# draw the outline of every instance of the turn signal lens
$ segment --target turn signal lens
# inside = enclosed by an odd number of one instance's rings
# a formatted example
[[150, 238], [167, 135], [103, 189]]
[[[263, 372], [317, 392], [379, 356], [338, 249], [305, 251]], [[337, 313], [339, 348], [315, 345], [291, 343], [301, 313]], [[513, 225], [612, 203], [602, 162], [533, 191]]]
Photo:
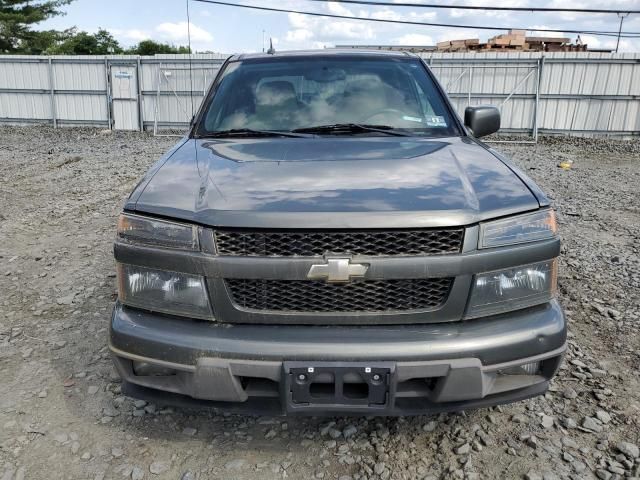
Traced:
[[544, 209], [536, 212], [484, 223], [480, 224], [480, 231], [479, 248], [489, 248], [537, 241], [552, 238], [557, 235], [557, 225], [555, 213], [552, 209]]
[[195, 250], [199, 250], [198, 235], [198, 231], [196, 226], [167, 221], [133, 214], [124, 213], [119, 216], [117, 231], [118, 238], [128, 242], [149, 245], [181, 249]]

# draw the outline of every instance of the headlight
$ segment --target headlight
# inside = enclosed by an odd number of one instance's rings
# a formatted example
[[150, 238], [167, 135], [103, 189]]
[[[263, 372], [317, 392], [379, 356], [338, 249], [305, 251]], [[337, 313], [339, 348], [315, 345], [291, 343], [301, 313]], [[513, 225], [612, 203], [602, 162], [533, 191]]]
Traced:
[[479, 248], [488, 248], [523, 243], [530, 242], [552, 238], [557, 235], [557, 225], [554, 211], [551, 209], [545, 209], [536, 212], [503, 219], [480, 224], [480, 235]]
[[117, 229], [117, 235], [121, 239], [129, 242], [183, 249], [195, 250], [199, 250], [198, 237], [198, 231], [196, 226], [189, 225], [130, 214], [123, 214], [119, 217]]
[[153, 269], [125, 264], [117, 264], [117, 270], [118, 274], [119, 298], [123, 304], [148, 310], [189, 317], [213, 320], [213, 318], [203, 276]]
[[547, 302], [555, 295], [557, 284], [557, 258], [543, 262], [497, 271], [475, 275], [473, 288], [465, 318], [472, 318], [492, 315], [520, 309]]

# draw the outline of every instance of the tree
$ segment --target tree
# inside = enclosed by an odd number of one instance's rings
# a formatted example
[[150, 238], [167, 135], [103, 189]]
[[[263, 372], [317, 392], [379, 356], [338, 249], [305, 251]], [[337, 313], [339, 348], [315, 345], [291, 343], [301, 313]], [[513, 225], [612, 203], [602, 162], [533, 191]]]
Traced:
[[176, 46], [165, 43], [162, 43], [151, 40], [144, 40], [128, 50], [127, 53], [137, 55], [173, 54], [186, 54], [191, 52], [188, 46]]
[[123, 49], [111, 33], [104, 29], [99, 29], [97, 33], [93, 34], [83, 31], [78, 32], [75, 28], [70, 30], [71, 34], [67, 36], [47, 49], [45, 53], [49, 54], [66, 55], [103, 55], [123, 53]]
[[72, 35], [73, 33], [70, 29], [62, 31], [53, 30], [39, 31], [31, 31], [27, 32], [21, 42], [20, 49], [17, 53], [29, 55], [40, 55], [45, 54], [48, 49]]
[[[0, 53], [39, 55], [44, 54], [73, 55], [103, 55], [124, 53], [123, 49], [117, 40], [106, 29], [100, 29], [94, 34], [79, 30], [75, 27], [61, 31], [53, 30], [38, 31], [31, 27], [56, 15], [63, 15], [61, 8], [75, 0], [0, 0]], [[183, 46], [176, 46], [151, 40], [145, 40], [127, 51], [127, 53], [143, 55], [190, 53], [189, 47]]]
[[58, 15], [62, 15], [61, 7], [69, 4], [74, 0], [0, 0], [0, 53], [32, 53], [28, 50], [35, 45], [42, 48], [42, 41], [52, 38], [51, 31], [47, 33], [32, 31], [31, 26]]

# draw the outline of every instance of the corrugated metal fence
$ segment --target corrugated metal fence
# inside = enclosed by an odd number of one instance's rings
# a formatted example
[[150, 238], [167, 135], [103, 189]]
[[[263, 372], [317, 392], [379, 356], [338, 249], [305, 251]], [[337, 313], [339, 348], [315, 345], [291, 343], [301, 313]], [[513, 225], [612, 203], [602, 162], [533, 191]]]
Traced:
[[[168, 55], [149, 57], [125, 56], [94, 57], [88, 56], [0, 56], [0, 122], [17, 123], [49, 123], [55, 125], [90, 125], [116, 129], [153, 129], [157, 133], [183, 130], [227, 55]], [[500, 104], [503, 117], [501, 131], [527, 133], [537, 138], [538, 133], [602, 134], [627, 136], [640, 135], [640, 54], [522, 53], [503, 54], [451, 53], [423, 55], [450, 95], [461, 115], [467, 105]]]
[[449, 94], [460, 114], [467, 105], [492, 104], [501, 106], [503, 132], [530, 132], [536, 139], [538, 133], [564, 133], [578, 135], [602, 134], [627, 136], [640, 134], [640, 54], [570, 53], [534, 53], [523, 52], [507, 54], [493, 53], [480, 54], [472, 53], [423, 55]]

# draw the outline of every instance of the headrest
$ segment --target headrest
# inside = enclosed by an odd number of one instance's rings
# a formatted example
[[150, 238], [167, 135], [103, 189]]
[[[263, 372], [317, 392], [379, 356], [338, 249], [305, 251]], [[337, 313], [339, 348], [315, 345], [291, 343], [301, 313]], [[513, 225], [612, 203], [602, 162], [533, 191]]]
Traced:
[[256, 100], [258, 105], [271, 105], [269, 106], [279, 105], [291, 100], [296, 100], [295, 88], [291, 82], [279, 80], [275, 81], [265, 82], [259, 86], [256, 95]]
[[385, 85], [378, 76], [367, 75], [357, 79], [350, 80], [346, 85], [344, 91], [346, 95], [371, 95], [372, 90], [373, 91], [379, 92], [384, 89]]

